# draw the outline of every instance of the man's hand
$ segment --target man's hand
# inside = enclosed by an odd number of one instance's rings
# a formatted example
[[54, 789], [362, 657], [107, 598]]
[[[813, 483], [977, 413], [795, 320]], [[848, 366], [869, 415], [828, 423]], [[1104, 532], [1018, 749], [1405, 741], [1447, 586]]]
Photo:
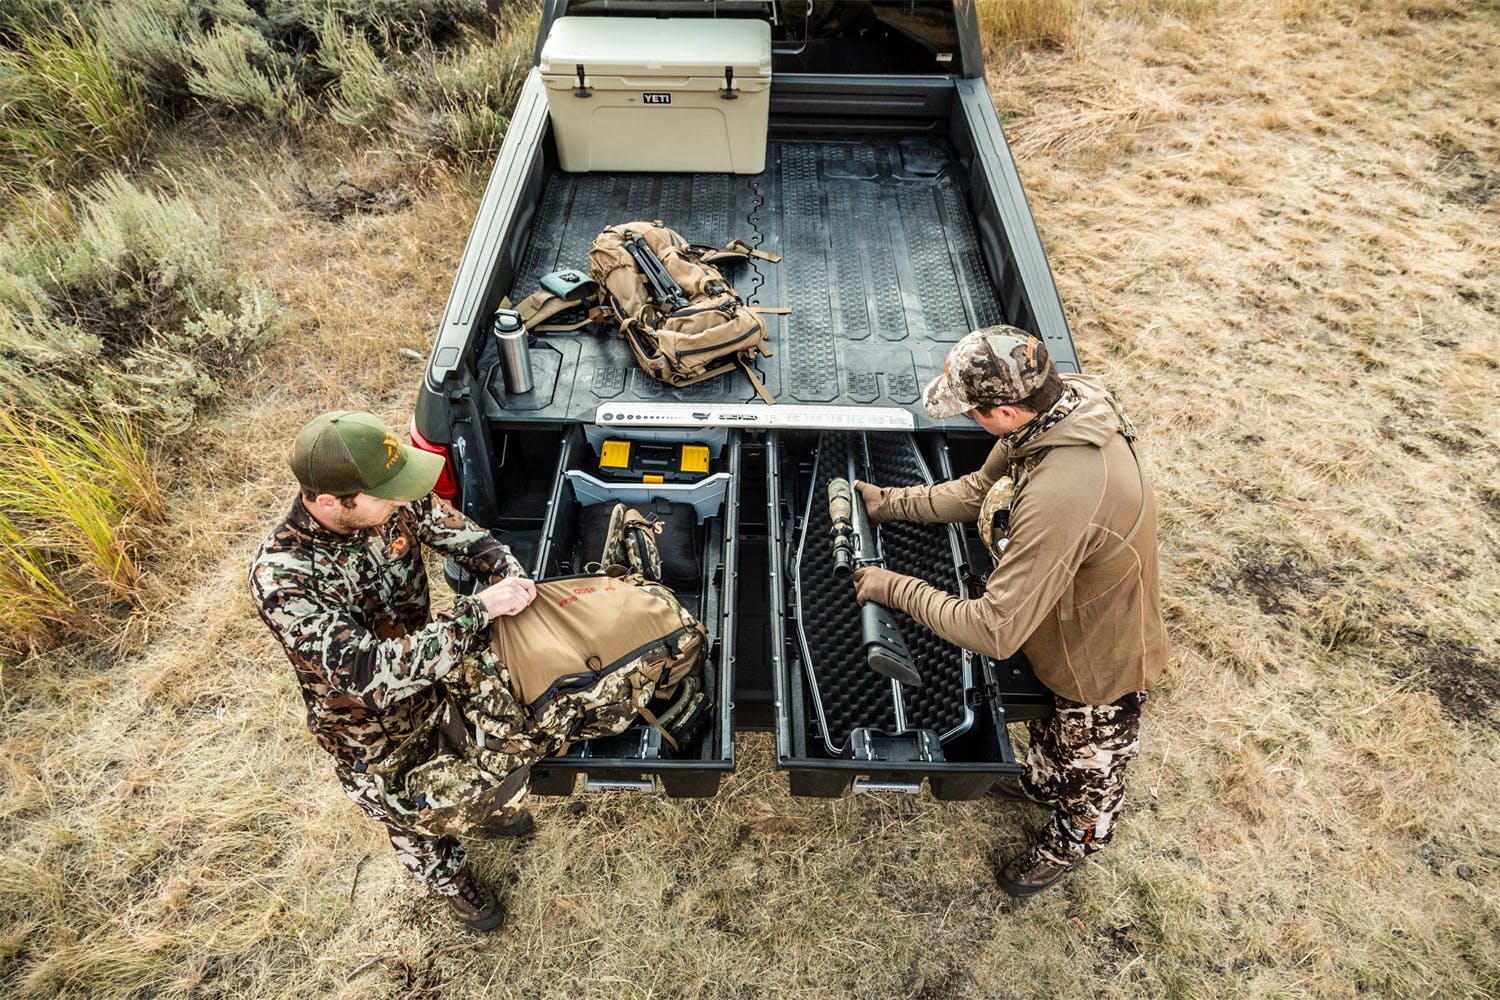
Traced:
[[867, 566], [856, 569], [851, 577], [856, 589], [856, 600], [861, 605], [873, 602], [887, 607], [895, 584], [903, 575], [881, 567]]
[[853, 485], [864, 504], [866, 512], [872, 525], [881, 522], [876, 513], [882, 497], [882, 488], [869, 483], [855, 480]]
[[481, 602], [490, 617], [518, 614], [532, 602], [537, 594], [535, 582], [525, 577], [507, 577], [472, 595]]

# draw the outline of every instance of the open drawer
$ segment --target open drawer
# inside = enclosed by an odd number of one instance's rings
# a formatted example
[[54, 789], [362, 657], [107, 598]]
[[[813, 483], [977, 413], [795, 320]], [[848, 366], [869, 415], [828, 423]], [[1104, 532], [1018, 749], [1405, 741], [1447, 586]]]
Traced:
[[667, 582], [709, 632], [703, 685], [715, 704], [713, 719], [699, 737], [674, 751], [665, 746], [657, 731], [639, 722], [621, 735], [582, 742], [560, 757], [546, 759], [532, 767], [531, 791], [544, 795], [571, 795], [581, 775], [585, 789], [660, 791], [675, 797], [713, 796], [723, 776], [734, 768], [732, 725], [732, 658], [724, 652], [734, 647], [734, 621], [726, 611], [734, 605], [740, 445], [738, 434], [725, 433], [711, 443], [710, 472], [698, 484], [652, 484], [611, 482], [601, 475], [597, 447], [577, 425], [565, 428], [505, 429], [496, 436], [497, 482], [505, 484], [499, 508], [501, 535], [539, 580], [582, 572], [599, 556], [583, 550], [585, 508], [615, 499], [637, 506], [659, 498], [692, 505], [692, 549], [697, 561], [695, 575]]
[[[834, 576], [829, 540], [828, 481], [845, 475], [847, 457], [855, 451], [870, 470], [868, 478], [883, 485], [915, 484], [952, 476], [947, 443], [941, 436], [827, 431], [768, 435], [765, 484], [770, 538], [779, 767], [789, 772], [792, 794], [836, 797], [852, 787], [858, 790], [916, 792], [925, 780], [939, 799], [969, 799], [981, 796], [998, 775], [1019, 772], [1006, 723], [1043, 714], [1046, 699], [1022, 657], [1000, 663], [950, 645], [902, 614], [895, 615], [922, 676], [921, 686], [905, 685], [871, 671], [865, 661], [859, 615], [850, 580]], [[954, 593], [970, 597], [988, 569], [960, 526], [895, 524], [880, 526], [886, 564], [893, 570], [918, 576]]]

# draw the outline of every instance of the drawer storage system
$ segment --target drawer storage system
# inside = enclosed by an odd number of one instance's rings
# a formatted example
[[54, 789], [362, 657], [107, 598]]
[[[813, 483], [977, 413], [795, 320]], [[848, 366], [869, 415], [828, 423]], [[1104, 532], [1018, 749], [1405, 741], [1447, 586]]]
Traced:
[[771, 72], [770, 25], [759, 20], [672, 18], [625, 18], [561, 17], [553, 24], [539, 62], [562, 170], [572, 172], [611, 170], [759, 174], [765, 163]]
[[[773, 731], [777, 763], [797, 795], [833, 796], [849, 790], [930, 791], [943, 800], [977, 797], [1000, 775], [1019, 770], [1006, 727], [1050, 711], [1051, 700], [1021, 657], [999, 662], [954, 648], [907, 620], [899, 623], [924, 683], [904, 687], [869, 670], [852, 585], [831, 568], [827, 483], [854, 452], [870, 455], [871, 479], [889, 484], [939, 481], [979, 467], [994, 441], [963, 420], [932, 420], [921, 407], [922, 390], [966, 331], [1005, 322], [1040, 336], [1062, 372], [1079, 371], [1076, 352], [1025, 194], [984, 80], [982, 42], [973, 5], [763, 3], [752, 0], [549, 0], [543, 7], [536, 65], [523, 87], [461, 261], [417, 401], [414, 429], [428, 448], [446, 453], [464, 512], [499, 534], [539, 576], [581, 572], [594, 557], [601, 519], [617, 500], [671, 520], [670, 537], [692, 536], [674, 555], [673, 585], [711, 635], [704, 683], [717, 704], [712, 729], [672, 754], [647, 725], [578, 746], [533, 768], [533, 790], [558, 795], [585, 786], [709, 796], [734, 767], [736, 730]], [[551, 274], [588, 268], [590, 244], [606, 226], [657, 218], [697, 245], [720, 246], [735, 238], [769, 255], [722, 266], [726, 280], [767, 319], [771, 349], [752, 365], [778, 405], [766, 407], [739, 373], [675, 388], [650, 378], [609, 323], [522, 337], [491, 322], [496, 310], [535, 292]], [[887, 526], [881, 530], [889, 566], [973, 597], [991, 566], [972, 526]]]
[[[794, 795], [835, 796], [854, 790], [916, 793], [925, 781], [938, 799], [977, 798], [1001, 774], [1019, 771], [1005, 725], [1046, 713], [1050, 702], [1021, 657], [1002, 664], [947, 644], [903, 615], [897, 618], [924, 680], [921, 686], [905, 686], [871, 672], [865, 662], [852, 583], [833, 574], [829, 542], [828, 479], [842, 475], [851, 452], [867, 458], [871, 479], [892, 485], [929, 482], [953, 475], [949, 443], [940, 436], [873, 432], [603, 429], [592, 426], [501, 430], [496, 436], [498, 477], [509, 484], [499, 507], [502, 537], [539, 579], [587, 571], [598, 555], [583, 543], [591, 511], [617, 500], [643, 509], [669, 501], [681, 505], [697, 563], [694, 573], [672, 581], [673, 588], [709, 631], [704, 687], [715, 700], [713, 723], [698, 739], [673, 754], [652, 728], [639, 724], [622, 735], [585, 742], [533, 767], [532, 791], [545, 795], [571, 794], [582, 776], [584, 790], [660, 791], [675, 797], [711, 796], [734, 766], [734, 730], [769, 729], [776, 733], [779, 767], [788, 772]], [[989, 564], [971, 528], [946, 525], [888, 524], [880, 527], [886, 564], [967, 597], [978, 591]], [[612, 482], [599, 467], [611, 441], [692, 445], [709, 449], [708, 471], [695, 483]]]

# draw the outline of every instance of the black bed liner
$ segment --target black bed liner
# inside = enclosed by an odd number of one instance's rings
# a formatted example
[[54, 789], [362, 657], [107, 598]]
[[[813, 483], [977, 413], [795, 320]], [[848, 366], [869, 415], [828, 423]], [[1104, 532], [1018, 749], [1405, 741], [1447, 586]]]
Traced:
[[[781, 264], [755, 260], [726, 269], [728, 278], [752, 305], [790, 307], [790, 315], [769, 315], [773, 356], [761, 359], [757, 369], [774, 397], [787, 403], [898, 406], [919, 411], [922, 386], [939, 371], [951, 345], [971, 328], [1003, 322], [1003, 310], [988, 276], [968, 205], [962, 172], [945, 142], [926, 137], [830, 142], [808, 138], [771, 140], [766, 171], [753, 177], [717, 174], [553, 174], [548, 177], [512, 293], [516, 299], [539, 287], [540, 276], [561, 268], [587, 268], [589, 246], [603, 227], [624, 222], [659, 219], [696, 243], [719, 245], [734, 237], [782, 256]], [[488, 342], [479, 361], [487, 418], [589, 423], [601, 403], [630, 401], [753, 402], [756, 393], [738, 372], [677, 390], [651, 379], [637, 366], [624, 342], [604, 331], [542, 337], [532, 351], [536, 389], [523, 395], [507, 394], [494, 342]], [[919, 428], [934, 423], [918, 411]]]

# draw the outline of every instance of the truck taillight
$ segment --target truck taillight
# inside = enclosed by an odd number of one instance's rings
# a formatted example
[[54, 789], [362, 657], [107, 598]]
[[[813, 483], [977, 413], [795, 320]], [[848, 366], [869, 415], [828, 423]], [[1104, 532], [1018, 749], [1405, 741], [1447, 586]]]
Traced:
[[452, 457], [447, 446], [429, 442], [419, 433], [413, 420], [410, 429], [410, 435], [413, 447], [444, 456], [445, 463], [434, 489], [439, 496], [451, 503], [457, 504], [459, 500], [459, 491], [456, 478], [454, 474]]

